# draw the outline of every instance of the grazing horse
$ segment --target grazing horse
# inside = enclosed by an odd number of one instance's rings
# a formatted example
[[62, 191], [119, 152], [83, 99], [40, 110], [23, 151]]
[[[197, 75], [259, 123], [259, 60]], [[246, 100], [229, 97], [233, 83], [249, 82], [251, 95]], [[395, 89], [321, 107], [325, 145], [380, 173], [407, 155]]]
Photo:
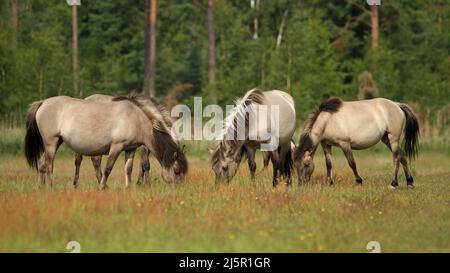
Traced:
[[119, 97], [115, 99], [116, 103], [103, 103], [90, 101], [62, 96], [58, 96], [31, 104], [27, 115], [25, 145], [25, 154], [29, 165], [36, 168], [39, 174], [39, 181], [44, 184], [46, 175], [51, 185], [53, 184], [53, 163], [55, 154], [58, 148], [63, 142], [78, 154], [92, 156], [109, 155], [100, 183], [100, 188], [104, 190], [109, 175], [121, 151], [125, 151], [126, 162], [125, 167], [127, 178], [125, 182], [129, 183], [131, 174], [130, 167], [132, 163], [133, 155], [137, 147], [144, 145], [154, 153], [162, 168], [162, 178], [167, 181], [182, 181], [187, 171], [187, 161], [185, 155], [171, 136], [163, 121], [158, 119], [154, 113], [142, 105], [138, 99], [130, 97]]
[[[264, 92], [258, 89], [252, 89], [246, 93], [242, 99], [237, 101], [236, 106], [232, 112], [226, 119], [224, 125], [224, 135], [218, 146], [212, 156], [212, 168], [216, 176], [216, 183], [225, 180], [229, 182], [234, 176], [244, 155], [248, 156], [248, 161], [252, 179], [254, 179], [256, 169], [255, 156], [256, 149], [260, 149], [262, 144], [267, 143], [267, 140], [251, 138], [249, 132], [257, 132], [258, 137], [269, 131], [268, 126], [272, 127], [275, 116], [274, 111], [270, 110], [269, 114], [256, 116], [256, 122], [251, 122], [252, 120], [247, 117], [247, 113], [252, 112], [259, 112], [254, 110], [261, 106], [265, 106], [271, 109], [277, 106], [279, 110], [278, 115], [279, 119], [278, 128], [271, 128], [271, 130], [277, 130], [278, 134], [277, 145], [273, 151], [265, 151], [265, 164], [270, 159], [273, 165], [273, 186], [277, 185], [279, 180], [283, 176], [290, 180], [292, 165], [292, 158], [291, 141], [295, 128], [295, 123], [296, 115], [293, 98], [290, 95], [282, 91], [276, 90]], [[244, 125], [245, 134], [243, 138], [236, 137], [239, 133], [239, 122]], [[229, 139], [230, 135], [235, 137]]]
[[[153, 98], [142, 95], [135, 94], [131, 96], [139, 101], [143, 107], [149, 107], [149, 110], [153, 112], [155, 116], [158, 120], [162, 120], [166, 126], [169, 130], [172, 126], [172, 120], [168, 111], [164, 106], [160, 104]], [[141, 148], [141, 162], [139, 175], [137, 183], [139, 185], [147, 183], [148, 179], [148, 175], [150, 170], [150, 166], [149, 155], [150, 151], [143, 145]], [[94, 94], [84, 99], [91, 101], [105, 103], [114, 103], [114, 97], [112, 96], [100, 94]], [[95, 171], [96, 177], [99, 184], [102, 178], [101, 165], [102, 156], [92, 156], [91, 158]], [[73, 183], [74, 187], [78, 186], [80, 167], [83, 157], [81, 154], [76, 154], [75, 159], [75, 174]], [[172, 137], [175, 141], [175, 137], [173, 134]], [[130, 171], [132, 170], [132, 166], [128, 166], [131, 168]], [[130, 184], [131, 182], [126, 183]]]
[[[409, 169], [407, 160], [404, 155], [414, 159], [418, 152], [419, 125], [416, 117], [409, 106], [382, 98], [358, 101], [345, 102], [338, 98], [331, 98], [326, 101], [322, 102], [319, 107], [310, 114], [304, 125], [299, 143], [294, 152], [294, 164], [298, 174], [299, 183], [308, 181], [314, 169], [313, 159], [317, 146], [321, 143], [325, 155], [327, 171], [327, 182], [333, 185], [331, 153], [331, 147], [336, 146], [342, 149], [356, 178], [356, 182], [361, 184], [363, 180], [357, 170], [355, 161], [351, 149], [359, 150], [368, 148], [376, 144], [381, 140], [393, 153], [394, 171], [391, 185], [392, 189], [398, 186], [398, 176], [399, 164], [402, 164], [408, 186], [413, 187], [413, 178]], [[403, 149], [400, 148], [400, 138], [404, 131], [404, 142]]]

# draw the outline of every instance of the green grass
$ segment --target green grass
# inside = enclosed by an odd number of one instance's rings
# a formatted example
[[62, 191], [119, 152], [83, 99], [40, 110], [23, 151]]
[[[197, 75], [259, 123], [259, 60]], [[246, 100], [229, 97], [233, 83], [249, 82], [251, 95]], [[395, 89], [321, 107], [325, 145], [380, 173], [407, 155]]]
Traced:
[[97, 190], [94, 174], [88, 158], [83, 161], [81, 173], [81, 187], [77, 190], [72, 189], [73, 159], [68, 153], [58, 154], [55, 164], [55, 187], [38, 188], [34, 171], [27, 168], [23, 157], [16, 155], [0, 155], [0, 252], [65, 252], [66, 243], [73, 240], [80, 242], [83, 252], [287, 252], [367, 252], [366, 245], [369, 241], [380, 241], [382, 252], [439, 252], [450, 251], [450, 157], [447, 152], [430, 151], [423, 149], [419, 159], [413, 163], [413, 172], [416, 182], [416, 189], [407, 190], [402, 174], [399, 188], [394, 191], [388, 189], [392, 174], [391, 155], [378, 147], [373, 150], [356, 152], [355, 156], [360, 172], [366, 181], [363, 186], [355, 186], [351, 171], [341, 153], [334, 149], [335, 186], [331, 187], [325, 184], [325, 167], [321, 150], [315, 158], [316, 170], [310, 184], [299, 186], [295, 183], [290, 187], [282, 185], [274, 190], [271, 185], [271, 170], [261, 171], [262, 161], [258, 158], [257, 182], [250, 182], [246, 163], [242, 164], [237, 176], [229, 185], [215, 187], [207, 153], [201, 151], [206, 147], [202, 147], [189, 154], [190, 170], [185, 185], [172, 185], [163, 183], [159, 177], [159, 164], [152, 160], [152, 185], [140, 188], [134, 187], [129, 191], [124, 189], [123, 159], [118, 160], [109, 182], [109, 190], [102, 192]]

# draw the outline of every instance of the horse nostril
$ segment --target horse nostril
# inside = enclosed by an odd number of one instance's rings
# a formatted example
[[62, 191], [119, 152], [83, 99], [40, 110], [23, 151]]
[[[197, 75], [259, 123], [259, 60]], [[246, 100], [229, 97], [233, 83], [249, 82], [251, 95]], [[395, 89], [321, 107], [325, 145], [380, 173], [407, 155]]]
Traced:
[[223, 171], [227, 171], [228, 170], [228, 166], [222, 166]]

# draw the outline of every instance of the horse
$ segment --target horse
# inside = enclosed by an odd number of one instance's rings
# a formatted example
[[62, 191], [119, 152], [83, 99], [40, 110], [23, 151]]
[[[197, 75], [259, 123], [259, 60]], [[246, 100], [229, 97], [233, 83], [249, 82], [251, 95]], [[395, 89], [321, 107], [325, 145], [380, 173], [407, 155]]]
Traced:
[[[275, 187], [283, 176], [290, 182], [292, 166], [292, 159], [291, 140], [295, 130], [296, 113], [293, 98], [288, 94], [280, 90], [264, 91], [257, 89], [252, 89], [246, 93], [242, 99], [236, 101], [236, 106], [232, 112], [226, 118], [224, 124], [224, 134], [217, 147], [212, 155], [211, 163], [216, 179], [216, 183], [226, 180], [229, 183], [236, 173], [244, 155], [247, 156], [252, 179], [254, 180], [256, 168], [255, 157], [255, 153], [257, 149], [261, 149], [261, 145], [267, 144], [267, 140], [258, 138], [252, 139], [249, 132], [256, 132], [259, 137], [271, 127], [275, 117], [274, 110], [266, 115], [257, 115], [257, 121], [252, 123], [246, 114], [250, 112], [255, 113], [258, 107], [265, 106], [271, 109], [278, 107], [279, 124], [277, 128], [270, 128], [278, 132], [276, 140], [278, 143], [273, 150], [265, 151], [265, 165], [269, 158], [273, 166], [273, 176], [272, 183]], [[239, 124], [243, 124], [245, 133], [241, 140], [235, 135], [239, 133]]]
[[53, 186], [53, 164], [55, 155], [59, 147], [63, 142], [78, 154], [89, 156], [108, 155], [108, 159], [101, 178], [100, 189], [105, 189], [107, 180], [116, 161], [121, 151], [125, 151], [126, 162], [125, 167], [127, 188], [131, 179], [131, 169], [133, 156], [137, 147], [144, 145], [155, 155], [162, 168], [161, 174], [164, 181], [183, 181], [188, 169], [188, 165], [185, 155], [171, 136], [163, 121], [157, 118], [157, 114], [141, 104], [138, 99], [131, 97], [117, 97], [112, 100], [116, 103], [103, 103], [73, 98], [65, 96], [58, 96], [35, 102], [30, 105], [27, 115], [25, 143], [25, 156], [30, 167], [34, 167], [39, 175], [38, 179], [41, 185], [45, 184], [45, 177]]
[[[150, 107], [153, 112], [158, 120], [162, 120], [165, 124], [169, 130], [172, 126], [172, 120], [168, 111], [164, 106], [160, 104], [153, 98], [142, 95], [133, 94], [134, 98], [140, 101], [141, 104], [145, 107]], [[141, 159], [140, 170], [138, 178], [137, 185], [147, 184], [148, 179], [148, 175], [150, 170], [150, 166], [149, 155], [150, 151], [143, 145], [140, 149], [141, 149]], [[85, 98], [85, 100], [107, 103], [114, 103], [114, 97], [112, 96], [100, 94], [95, 94]], [[96, 176], [98, 183], [100, 183], [102, 178], [101, 165], [102, 156], [92, 156], [91, 160], [94, 167]], [[83, 158], [82, 154], [76, 154], [75, 159], [75, 174], [73, 184], [75, 188], [78, 186], [80, 166]], [[172, 133], [172, 137], [175, 142], [175, 137]], [[126, 183], [131, 185], [131, 182]]]
[[[356, 101], [343, 101], [339, 98], [333, 97], [321, 103], [319, 107], [312, 111], [304, 124], [299, 143], [294, 152], [294, 165], [297, 171], [299, 183], [309, 181], [314, 169], [314, 164], [313, 160], [316, 149], [320, 143], [323, 148], [326, 162], [327, 174], [327, 183], [333, 185], [331, 149], [333, 145], [341, 148], [355, 177], [357, 184], [362, 184], [363, 180], [357, 170], [355, 161], [351, 149], [357, 150], [366, 149], [376, 144], [381, 140], [393, 154], [394, 173], [390, 187], [395, 189], [398, 185], [398, 179], [399, 163], [403, 166], [408, 188], [413, 186], [414, 180], [408, 167], [408, 162], [405, 155], [411, 160], [417, 156], [419, 145], [419, 124], [417, 118], [409, 106], [403, 103], [398, 103], [384, 98]], [[402, 133], [404, 133], [403, 147], [401, 149], [400, 140]]]

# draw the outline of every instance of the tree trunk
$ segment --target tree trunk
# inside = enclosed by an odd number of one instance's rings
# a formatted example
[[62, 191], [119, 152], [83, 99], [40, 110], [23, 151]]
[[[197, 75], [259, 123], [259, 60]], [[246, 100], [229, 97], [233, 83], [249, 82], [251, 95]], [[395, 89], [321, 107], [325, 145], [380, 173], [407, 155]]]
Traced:
[[378, 12], [378, 6], [376, 5], [371, 5], [371, 43], [372, 49], [374, 49], [378, 48], [379, 34], [379, 30], [378, 23], [379, 25]]
[[[257, 14], [254, 18], [253, 23], [253, 33], [252, 38], [256, 40], [257, 38], [258, 40], [258, 34], [259, 24], [258, 17]], [[259, 8], [259, 6], [260, 0], [250, 0], [250, 4], [252, 9], [256, 9], [257, 11]]]
[[77, 9], [77, 5], [73, 5], [72, 8], [72, 62], [72, 73], [73, 91], [73, 97], [79, 97], [78, 78], [78, 65], [79, 61], [78, 56], [78, 28]]
[[150, 94], [148, 95], [154, 98], [156, 94], [155, 90], [156, 62], [156, 28], [157, 6], [157, 0], [146, 0], [146, 22], [147, 20], [146, 29], [146, 41], [145, 56], [146, 60], [145, 67], [144, 88], [144, 92]]
[[282, 41], [284, 28], [285, 22], [287, 18], [288, 12], [288, 10], [285, 10], [279, 29], [276, 44], [276, 49], [277, 51], [280, 46]]
[[11, 0], [11, 7], [12, 21], [12, 25], [14, 29], [16, 29], [18, 28], [19, 20], [19, 0]]
[[215, 41], [214, 18], [213, 8], [214, 0], [208, 0], [207, 14], [208, 34], [208, 66], [209, 88], [209, 98], [211, 103], [217, 103], [216, 86], [216, 70]]
[[149, 18], [150, 14], [150, 0], [145, 0], [145, 15], [144, 22], [145, 20], [144, 39], [144, 77], [143, 82], [142, 91], [144, 94], [148, 94], [148, 88], [149, 76], [148, 78], [149, 72], [149, 52], [150, 34], [149, 36], [150, 30]]

